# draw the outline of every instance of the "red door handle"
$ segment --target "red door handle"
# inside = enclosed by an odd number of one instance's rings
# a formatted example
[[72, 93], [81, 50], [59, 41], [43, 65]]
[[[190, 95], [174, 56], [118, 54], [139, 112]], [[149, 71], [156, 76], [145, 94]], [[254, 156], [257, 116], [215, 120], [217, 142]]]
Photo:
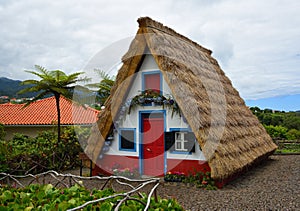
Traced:
[[149, 148], [147, 148], [145, 149], [149, 152], [153, 151]]

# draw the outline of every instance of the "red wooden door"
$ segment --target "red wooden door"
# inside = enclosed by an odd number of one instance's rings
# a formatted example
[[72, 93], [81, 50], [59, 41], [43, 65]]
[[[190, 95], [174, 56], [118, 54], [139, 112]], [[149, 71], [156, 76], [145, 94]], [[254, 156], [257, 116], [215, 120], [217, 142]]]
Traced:
[[142, 134], [143, 140], [143, 163], [144, 175], [155, 176], [163, 175], [164, 173], [164, 119], [162, 118], [158, 118], [144, 117], [143, 120], [143, 136]]

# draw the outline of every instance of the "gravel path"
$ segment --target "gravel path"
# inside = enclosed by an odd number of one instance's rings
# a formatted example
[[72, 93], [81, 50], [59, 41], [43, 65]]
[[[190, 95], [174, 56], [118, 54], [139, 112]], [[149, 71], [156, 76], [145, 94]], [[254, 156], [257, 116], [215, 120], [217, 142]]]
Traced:
[[186, 210], [300, 210], [300, 155], [293, 155], [289, 156], [272, 156], [261, 164], [247, 172], [221, 189], [216, 191], [210, 190], [202, 190], [194, 187], [163, 185], [158, 188], [158, 193], [161, 197], [168, 198], [176, 198], [179, 203], [183, 205]]

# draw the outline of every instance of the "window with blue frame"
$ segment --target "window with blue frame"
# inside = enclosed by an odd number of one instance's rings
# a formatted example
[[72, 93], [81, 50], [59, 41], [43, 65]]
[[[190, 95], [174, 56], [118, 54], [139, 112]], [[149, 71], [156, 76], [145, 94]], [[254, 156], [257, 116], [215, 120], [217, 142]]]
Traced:
[[119, 134], [119, 150], [122, 151], [136, 151], [136, 130], [133, 128], [122, 128], [124, 129], [120, 129]]
[[170, 132], [165, 132], [165, 149], [171, 151], [169, 152], [173, 152], [190, 153], [195, 152], [195, 138], [194, 133], [187, 130], [177, 129], [173, 128], [175, 129], [170, 129]]
[[161, 93], [162, 89], [162, 80], [160, 71], [153, 71], [149, 72], [145, 72], [143, 73], [142, 86], [143, 91], [147, 90], [151, 90], [156, 92]]

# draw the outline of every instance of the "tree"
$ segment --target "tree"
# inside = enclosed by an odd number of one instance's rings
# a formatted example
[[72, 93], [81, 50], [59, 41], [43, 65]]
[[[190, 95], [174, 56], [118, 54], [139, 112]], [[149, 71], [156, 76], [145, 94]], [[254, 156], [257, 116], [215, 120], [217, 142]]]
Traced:
[[266, 125], [270, 125], [272, 120], [272, 113], [264, 113], [264, 114], [262, 118], [262, 123]]
[[269, 135], [274, 139], [286, 139], [286, 136], [288, 129], [282, 126], [265, 125], [264, 126]]
[[272, 117], [271, 120], [270, 125], [272, 125], [277, 126], [282, 125], [283, 120], [283, 116], [279, 113], [275, 113], [270, 116]]
[[60, 95], [64, 96], [71, 99], [71, 93], [75, 86], [75, 83], [82, 82], [86, 82], [90, 80], [86, 78], [80, 78], [78, 77], [84, 73], [82, 72], [78, 72], [68, 75], [63, 72], [64, 71], [59, 70], [55, 70], [49, 71], [45, 68], [36, 64], [35, 67], [36, 71], [24, 71], [39, 77], [42, 80], [26, 80], [21, 83], [21, 85], [30, 85], [29, 87], [25, 88], [18, 92], [20, 94], [31, 92], [37, 92], [38, 94], [31, 100], [27, 102], [24, 106], [25, 107], [34, 102], [45, 97], [50, 94], [54, 95], [56, 102], [57, 117], [58, 125], [57, 140], [59, 144], [60, 141], [60, 101]]
[[295, 129], [300, 130], [300, 115], [295, 112], [290, 112], [286, 114], [283, 120], [283, 125], [289, 129]]
[[256, 107], [251, 107], [250, 110], [251, 110], [253, 114], [261, 113], [262, 111], [259, 107], [255, 106]]
[[295, 129], [292, 129], [288, 131], [286, 135], [288, 140], [294, 140], [298, 139], [299, 141], [300, 137], [300, 131]]
[[110, 91], [112, 87], [114, 84], [115, 80], [115, 76], [111, 76], [102, 70], [97, 69], [93, 70], [103, 79], [98, 83], [90, 84], [85, 85], [90, 88], [94, 88], [98, 89], [98, 97], [101, 104], [102, 106], [106, 100], [109, 96], [110, 95]]

